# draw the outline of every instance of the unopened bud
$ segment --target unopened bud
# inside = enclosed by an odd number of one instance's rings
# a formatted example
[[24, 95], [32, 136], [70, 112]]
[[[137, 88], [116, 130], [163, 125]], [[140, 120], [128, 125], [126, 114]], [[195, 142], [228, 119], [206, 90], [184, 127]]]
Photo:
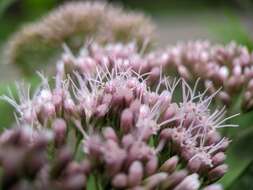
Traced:
[[158, 165], [158, 160], [156, 156], [154, 157], [153, 157], [146, 163], [145, 168], [145, 174], [149, 176], [155, 173], [157, 169]]
[[111, 127], [107, 127], [103, 129], [103, 135], [106, 139], [110, 139], [116, 142], [118, 141], [118, 139], [117, 134], [116, 134], [114, 129]]
[[177, 171], [172, 174], [170, 176], [169, 175], [167, 179], [163, 184], [163, 189], [171, 189], [180, 183], [188, 174], [189, 173], [185, 170], [179, 170], [181, 171]]
[[211, 181], [215, 181], [221, 178], [228, 170], [228, 166], [225, 164], [218, 166], [211, 170], [208, 174], [208, 180]]
[[213, 184], [211, 185], [210, 185], [204, 188], [203, 190], [223, 190], [222, 186], [219, 184]]
[[166, 172], [169, 173], [173, 173], [175, 170], [177, 166], [179, 160], [178, 156], [174, 156], [172, 157], [162, 164], [161, 169], [160, 167], [160, 171]]
[[65, 141], [67, 129], [66, 122], [62, 119], [55, 119], [53, 122], [52, 126], [54, 133], [55, 137], [54, 140], [55, 138], [55, 143], [57, 147], [63, 145]]
[[161, 173], [157, 173], [145, 179], [145, 181], [144, 181], [146, 189], [153, 189], [161, 184], [161, 183], [167, 179], [168, 175], [168, 174], [164, 172], [159, 172]]
[[190, 160], [189, 160], [187, 165], [187, 169], [188, 168], [190, 172], [194, 173], [198, 172], [201, 166], [201, 160], [197, 158], [194, 159]]
[[122, 173], [120, 173], [113, 177], [112, 184], [115, 188], [125, 188], [127, 185], [127, 175]]
[[129, 170], [128, 179], [128, 185], [132, 187], [135, 186], [139, 185], [141, 183], [143, 176], [143, 167], [141, 163], [142, 162], [136, 161], [134, 161], [130, 166]]
[[126, 133], [130, 131], [130, 130], [133, 126], [133, 112], [129, 109], [125, 109], [122, 113], [121, 115], [120, 124], [121, 129]]
[[200, 186], [200, 183], [198, 179], [198, 174], [193, 174], [189, 176], [188, 176], [179, 184], [173, 189], [175, 190], [198, 190]]
[[215, 166], [217, 166], [221, 164], [225, 161], [226, 157], [227, 156], [223, 153], [225, 152], [219, 152], [215, 154], [212, 158], [212, 164]]

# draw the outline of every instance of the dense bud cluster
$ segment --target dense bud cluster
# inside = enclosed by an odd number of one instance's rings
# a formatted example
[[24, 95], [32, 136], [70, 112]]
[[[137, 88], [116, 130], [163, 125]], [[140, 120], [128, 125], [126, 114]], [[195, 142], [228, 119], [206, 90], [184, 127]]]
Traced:
[[[94, 44], [86, 44], [78, 56], [74, 56], [67, 47], [65, 53], [57, 64], [56, 70], [55, 83], [53, 87], [49, 85], [47, 79], [41, 74], [42, 83], [31, 97], [29, 90], [20, 90], [19, 102], [8, 96], [2, 97], [17, 109], [17, 119], [20, 126], [31, 126], [35, 135], [45, 128], [53, 130], [54, 139], [51, 144], [57, 152], [69, 144], [73, 153], [81, 162], [73, 165], [75, 173], [65, 177], [65, 169], [61, 169], [63, 162], [66, 169], [71, 162], [72, 158], [65, 160], [65, 154], [54, 157], [53, 161], [57, 165], [54, 173], [47, 166], [47, 172], [56, 177], [58, 184], [67, 189], [78, 189], [82, 186], [69, 186], [78, 184], [86, 187], [86, 181], [94, 177], [97, 183], [105, 189], [153, 189], [196, 190], [202, 189], [209, 190], [223, 189], [219, 185], [211, 184], [219, 179], [226, 173], [228, 168], [224, 161], [226, 156], [225, 151], [229, 144], [229, 140], [220, 136], [218, 129], [224, 127], [233, 127], [237, 126], [226, 122], [234, 116], [224, 118], [226, 113], [225, 108], [210, 109], [210, 105], [217, 92], [208, 96], [207, 91], [200, 93], [197, 88], [197, 83], [192, 89], [184, 79], [172, 80], [163, 74], [164, 66], [151, 61], [152, 54], [144, 55], [140, 54], [134, 44], [123, 45], [119, 44], [110, 44], [104, 47]], [[84, 161], [89, 169], [88, 172], [79, 168]], [[76, 179], [76, 175], [83, 179], [82, 183]], [[47, 178], [49, 186], [55, 183]], [[37, 151], [31, 155], [37, 157]]]
[[174, 46], [171, 46], [163, 50], [152, 51], [145, 54], [140, 54], [137, 47], [133, 42], [125, 45], [119, 44], [109, 44], [104, 47], [102, 47], [97, 44], [87, 44], [85, 49], [80, 54], [77, 58], [73, 59], [72, 55], [66, 54], [63, 59], [64, 60], [71, 65], [77, 68], [82, 72], [90, 72], [94, 71], [95, 65], [100, 63], [102, 59], [107, 59], [108, 64], [114, 64], [109, 60], [117, 58], [119, 62], [122, 62], [121, 67], [130, 67], [135, 71], [141, 73], [149, 73], [149, 78], [151, 82], [159, 77], [161, 68], [166, 72], [173, 75], [175, 72], [181, 77], [188, 81], [193, 81], [199, 78], [210, 94], [218, 92], [216, 98], [228, 106], [231, 106], [236, 97], [242, 94], [241, 107], [246, 111], [251, 109], [252, 105], [252, 89], [253, 83], [252, 79], [253, 73], [253, 57], [246, 47], [240, 46], [234, 43], [231, 43], [225, 46], [221, 45], [213, 45], [206, 41], [195, 41], [197, 42], [180, 43]]
[[[52, 150], [48, 150], [52, 142], [58, 140], [56, 133], [45, 131], [37, 131], [25, 127], [23, 128], [15, 128], [4, 132], [0, 137], [0, 145], [1, 149], [0, 153], [1, 179], [1, 189], [22, 190], [28, 190], [32, 189], [41, 190], [45, 189], [66, 190], [79, 190], [84, 189], [86, 185], [87, 167], [87, 160], [79, 163], [73, 160], [72, 152], [64, 145], [57, 148], [53, 148]], [[53, 151], [54, 155], [48, 156], [48, 151]]]

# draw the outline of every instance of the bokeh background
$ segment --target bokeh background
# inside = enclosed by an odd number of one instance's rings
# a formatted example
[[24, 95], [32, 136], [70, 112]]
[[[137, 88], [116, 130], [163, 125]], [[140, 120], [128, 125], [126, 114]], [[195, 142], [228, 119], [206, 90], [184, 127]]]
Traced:
[[[165, 46], [168, 44], [174, 44], [180, 41], [203, 39], [207, 39], [214, 43], [227, 43], [231, 41], [235, 41], [246, 46], [251, 50], [253, 49], [253, 0], [120, 0], [107, 0], [110, 2], [122, 5], [127, 9], [143, 11], [153, 19], [157, 26], [157, 46]], [[24, 76], [12, 65], [7, 64], [3, 54], [6, 42], [10, 36], [12, 34], [25, 23], [34, 21], [41, 17], [54, 8], [66, 1], [62, 0], [0, 0], [0, 94], [6, 93], [8, 87], [13, 88], [15, 81], [23, 78], [36, 85], [37, 78]], [[233, 190], [253, 190], [253, 136], [249, 131], [243, 142], [240, 146], [235, 146], [237, 159], [230, 158], [229, 162], [233, 172], [223, 179], [222, 183], [224, 183], [226, 189]], [[0, 101], [0, 130], [9, 126], [13, 120], [12, 109], [6, 104]], [[244, 158], [240, 161], [240, 157]], [[237, 132], [240, 133], [240, 128]]]

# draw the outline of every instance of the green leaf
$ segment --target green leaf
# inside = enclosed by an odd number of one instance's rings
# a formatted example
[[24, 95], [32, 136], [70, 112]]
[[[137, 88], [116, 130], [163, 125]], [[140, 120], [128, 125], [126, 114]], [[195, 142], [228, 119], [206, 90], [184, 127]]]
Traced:
[[237, 179], [242, 175], [245, 170], [253, 160], [253, 156], [252, 147], [248, 145], [253, 144], [253, 133], [250, 133], [245, 136], [241, 137], [237, 140], [233, 141], [227, 153], [227, 162], [230, 168], [229, 171], [224, 177], [221, 181], [221, 182], [224, 186], [224, 188], [230, 190], [230, 188]]
[[16, 1], [17, 0], [1, 0], [0, 3], [0, 18], [1, 18], [5, 11], [10, 5]]

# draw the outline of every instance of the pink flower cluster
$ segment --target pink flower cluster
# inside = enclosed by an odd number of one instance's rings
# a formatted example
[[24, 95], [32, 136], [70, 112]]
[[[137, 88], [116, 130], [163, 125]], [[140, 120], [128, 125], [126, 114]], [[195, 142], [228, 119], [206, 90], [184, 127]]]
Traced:
[[121, 67], [130, 67], [137, 72], [144, 73], [149, 73], [151, 79], [159, 76], [161, 67], [165, 73], [172, 75], [176, 73], [188, 81], [193, 81], [200, 77], [204, 85], [211, 94], [219, 90], [216, 97], [228, 106], [230, 106], [232, 101], [243, 92], [242, 108], [246, 111], [252, 108], [252, 93], [253, 83], [252, 79], [253, 73], [253, 56], [246, 47], [238, 45], [232, 42], [226, 46], [222, 45], [213, 45], [207, 41], [194, 41], [196, 42], [179, 43], [174, 46], [170, 46], [164, 49], [146, 53], [142, 53], [143, 50], [140, 51], [134, 43], [130, 43], [126, 45], [120, 44], [109, 44], [104, 47], [100, 46], [97, 44], [87, 44], [79, 56], [75, 59], [68, 53], [63, 56], [63, 59], [71, 65], [77, 68], [82, 72], [91, 72], [91, 70], [95, 68], [96, 62], [101, 62], [105, 57], [109, 58], [107, 61], [111, 59], [117, 58], [119, 62], [122, 62]]
[[[75, 130], [76, 152], [80, 151], [89, 162], [91, 169], [89, 175], [95, 175], [104, 187], [120, 189], [154, 189], [159, 186], [163, 189], [186, 190], [197, 190], [204, 186], [206, 190], [223, 189], [217, 184], [205, 186], [213, 183], [222, 177], [227, 171], [227, 166], [224, 162], [225, 158], [225, 151], [229, 144], [229, 140], [220, 136], [218, 129], [224, 127], [237, 127], [227, 122], [232, 116], [224, 118], [226, 113], [225, 108], [209, 109], [212, 100], [218, 92], [208, 95], [207, 91], [199, 93], [197, 83], [192, 89], [184, 79], [174, 80], [165, 76], [164, 72], [166, 67], [170, 65], [176, 65], [180, 74], [187, 78], [188, 67], [189, 63], [179, 61], [182, 57], [180, 48], [162, 54], [154, 53], [143, 55], [138, 52], [135, 45], [110, 44], [104, 47], [94, 44], [87, 44], [82, 50], [78, 56], [73, 55], [65, 46], [66, 51], [62, 58], [57, 64], [54, 88], [50, 87], [46, 78], [41, 75], [42, 83], [31, 98], [29, 91], [20, 90], [20, 98], [18, 102], [7, 96], [1, 97], [10, 103], [17, 109], [19, 125], [31, 125], [36, 130], [43, 128], [53, 128], [53, 132], [58, 137], [55, 143], [56, 147], [66, 143], [71, 130]], [[203, 43], [192, 45], [195, 47], [207, 45]], [[178, 52], [175, 57], [169, 54], [173, 52]], [[190, 47], [183, 52], [192, 51]], [[83, 142], [79, 148], [79, 141]], [[57, 118], [57, 122], [52, 124]]]

